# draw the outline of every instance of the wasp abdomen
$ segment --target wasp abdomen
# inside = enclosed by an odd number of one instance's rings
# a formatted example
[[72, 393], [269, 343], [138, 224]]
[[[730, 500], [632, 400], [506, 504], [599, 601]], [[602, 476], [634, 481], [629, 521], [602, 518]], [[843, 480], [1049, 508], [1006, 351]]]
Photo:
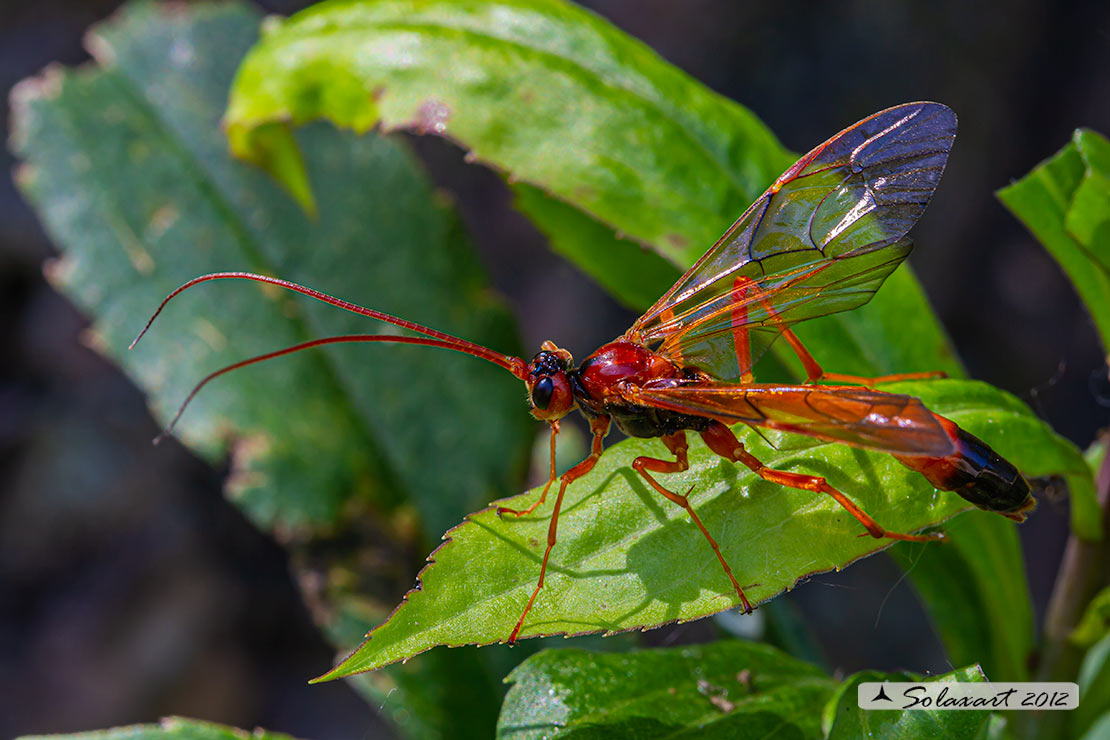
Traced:
[[941, 458], [897, 456], [902, 463], [924, 475], [936, 488], [954, 492], [981, 509], [997, 512], [1017, 521], [1024, 521], [1026, 514], [1037, 505], [1027, 482], [1017, 469], [980, 439], [960, 428], [953, 422], [938, 415], [937, 419], [941, 422], [954, 443], [955, 449], [951, 454]]

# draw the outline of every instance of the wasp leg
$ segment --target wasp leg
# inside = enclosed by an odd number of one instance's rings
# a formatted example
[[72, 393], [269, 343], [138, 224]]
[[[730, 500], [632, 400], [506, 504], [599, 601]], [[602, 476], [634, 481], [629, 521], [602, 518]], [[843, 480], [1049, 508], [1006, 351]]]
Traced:
[[746, 450], [727, 426], [715, 421], [701, 435], [706, 444], [717, 454], [733, 462], [742, 463], [765, 480], [792, 488], [830, 495], [862, 525], [872, 537], [898, 540], [923, 542], [944, 540], [942, 532], [918, 535], [887, 531], [843, 493], [830, 485], [824, 477], [771, 469]]
[[550, 422], [551, 429], [550, 440], [550, 459], [549, 476], [541, 495], [532, 505], [522, 510], [516, 510], [505, 507], [498, 507], [496, 512], [499, 517], [507, 513], [519, 517], [529, 514], [544, 503], [549, 490], [557, 477], [556, 472], [556, 438], [560, 428], [558, 419]]
[[[751, 278], [739, 277], [734, 280], [732, 319], [735, 346], [741, 374], [741, 382], [752, 383], [750, 342], [748, 330], [739, 328], [748, 322], [748, 305], [754, 302], [760, 303], [771, 321], [779, 321], [778, 312]], [[805, 371], [807, 384], [825, 381], [864, 385], [870, 387], [880, 383], [910, 380], [943, 378], [948, 376], [944, 371], [930, 371], [894, 374], [871, 377], [826, 372], [816, 360], [793, 331], [785, 326], [779, 325], [782, 335], [801, 362]]]
[[739, 382], [747, 384], [754, 382], [749, 330], [744, 327], [748, 324], [749, 316], [747, 307], [750, 302], [749, 293], [756, 290], [754, 282], [745, 277], [737, 277], [734, 282], [734, 288], [731, 295], [732, 308], [731, 315], [732, 332], [738, 367], [740, 371]]
[[710, 545], [739, 597], [746, 613], [751, 613], [753, 608], [733, 574], [731, 569], [720, 550], [719, 545], [709, 533], [688, 501], [689, 490], [686, 495], [676, 494], [663, 487], [649, 472], [664, 473], [682, 472], [688, 469], [687, 451], [688, 447], [684, 430], [665, 436], [660, 439], [675, 456], [674, 462], [641, 456], [634, 459], [632, 466], [656, 491], [669, 500], [684, 508]]
[[927, 371], [884, 375], [871, 377], [857, 376], [848, 374], [832, 373], [826, 372], [818, 367], [819, 372], [817, 376], [807, 378], [807, 383], [814, 383], [818, 381], [827, 381], [840, 383], [855, 384], [871, 387], [877, 384], [909, 380], [939, 379], [948, 377], [945, 371]]
[[[588, 473], [593, 468], [603, 452], [603, 440], [609, 429], [610, 419], [606, 416], [600, 416], [591, 421], [593, 440], [591, 452], [586, 458], [563, 474], [560, 479], [560, 486], [551, 515], [547, 539], [547, 545], [542, 561], [541, 569], [537, 584], [525, 608], [513, 629], [508, 640], [510, 644], [514, 643], [523, 625], [526, 616], [532, 607], [538, 594], [543, 587], [549, 557], [556, 542], [558, 519], [564, 494], [570, 483]], [[524, 512], [532, 510], [543, 501], [542, 495], [540, 501]], [[554, 455], [554, 445], [551, 453]], [[552, 469], [555, 464], [552, 459]]]

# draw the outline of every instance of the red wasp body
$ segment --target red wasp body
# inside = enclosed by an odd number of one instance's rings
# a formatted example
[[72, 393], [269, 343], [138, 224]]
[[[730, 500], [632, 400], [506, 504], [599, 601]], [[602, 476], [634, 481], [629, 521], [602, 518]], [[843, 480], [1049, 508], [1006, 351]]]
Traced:
[[[953, 491], [977, 506], [1021, 521], [1035, 503], [1021, 474], [985, 444], [913, 397], [874, 390], [875, 383], [937, 375], [931, 372], [867, 378], [825, 372], [789, 328], [802, 321], [864, 304], [912, 249], [906, 233], [921, 215], [941, 176], [956, 131], [953, 111], [937, 103], [911, 103], [878, 112], [824, 142], [788, 169], [662, 297], [617, 340], [602, 346], [575, 368], [570, 353], [547, 341], [530, 362], [285, 281], [246, 273], [215, 273], [188, 282], [166, 299], [195, 284], [214, 279], [241, 278], [274, 284], [410, 331], [420, 336], [356, 335], [319, 339], [225, 367], [202, 380], [184, 404], [207, 382], [229, 370], [299, 350], [335, 342], [404, 342], [456, 350], [494, 362], [527, 384], [532, 415], [550, 424], [552, 460], [549, 479], [539, 498], [525, 510], [498, 509], [498, 514], [525, 515], [544, 503], [553, 484], [559, 480], [537, 585], [508, 639], [515, 641], [541, 588], [557, 535], [560, 507], [568, 485], [591, 470], [603, 452], [603, 440], [613, 423], [631, 437], [659, 437], [674, 459], [636, 458], [632, 467], [656, 492], [685, 509], [711, 546], [746, 612], [753, 608], [715, 541], [685, 496], [666, 489], [655, 476], [688, 469], [686, 432], [696, 432], [713, 452], [776, 484], [833, 496], [873, 537], [917, 541], [939, 540], [943, 535], [889, 532], [822, 477], [769, 468], [744, 448], [728, 426], [735, 423], [790, 432], [889, 453], [940, 489]], [[559, 477], [555, 475], [554, 452], [560, 419], [576, 408], [589, 419], [594, 439], [588, 457]], [[807, 375], [804, 385], [756, 384], [751, 367], [780, 336], [797, 355]]]

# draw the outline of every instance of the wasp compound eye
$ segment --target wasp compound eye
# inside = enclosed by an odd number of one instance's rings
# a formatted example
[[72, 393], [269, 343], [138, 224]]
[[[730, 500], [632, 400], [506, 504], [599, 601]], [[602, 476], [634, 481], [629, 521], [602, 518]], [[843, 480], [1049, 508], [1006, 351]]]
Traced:
[[534, 406], [542, 410], [546, 410], [550, 403], [554, 389], [554, 385], [551, 377], [544, 377], [536, 383], [532, 390], [531, 400]]

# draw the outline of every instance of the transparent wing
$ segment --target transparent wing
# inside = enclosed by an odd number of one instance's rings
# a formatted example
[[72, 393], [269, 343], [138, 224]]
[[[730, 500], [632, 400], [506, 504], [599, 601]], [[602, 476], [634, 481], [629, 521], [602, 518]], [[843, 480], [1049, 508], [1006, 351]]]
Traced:
[[688, 382], [672, 385], [673, 381], [662, 381], [634, 389], [635, 402], [683, 413], [710, 417], [726, 423], [744, 422], [750, 425], [803, 434], [820, 439], [906, 456], [944, 457], [955, 451], [954, 443], [932, 413], [917, 398], [853, 386], [783, 386], [759, 384], [732, 385], [710, 382]]
[[[625, 336], [686, 365], [692, 364], [721, 379], [737, 378], [747, 371], [785, 327], [806, 319], [855, 308], [867, 302], [888, 275], [909, 255], [912, 244], [904, 237], [923, 212], [941, 176], [955, 136], [956, 115], [943, 104], [923, 102], [902, 105], [879, 112], [834, 136], [799, 160], [777, 180], [679, 280], [633, 326]], [[734, 336], [739, 328], [747, 329], [749, 348], [738, 353]]]

